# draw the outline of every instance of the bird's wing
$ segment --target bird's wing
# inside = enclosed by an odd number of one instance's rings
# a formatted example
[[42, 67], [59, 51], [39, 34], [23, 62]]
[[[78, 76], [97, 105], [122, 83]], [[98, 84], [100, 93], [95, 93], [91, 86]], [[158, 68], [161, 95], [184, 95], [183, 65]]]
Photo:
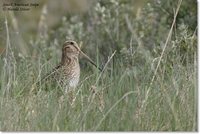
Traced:
[[58, 72], [61, 67], [60, 63], [59, 65], [54, 68], [51, 72], [45, 75], [44, 76], [41, 80], [41, 81], [45, 81], [52, 78], [56, 77], [55, 74], [56, 76]]

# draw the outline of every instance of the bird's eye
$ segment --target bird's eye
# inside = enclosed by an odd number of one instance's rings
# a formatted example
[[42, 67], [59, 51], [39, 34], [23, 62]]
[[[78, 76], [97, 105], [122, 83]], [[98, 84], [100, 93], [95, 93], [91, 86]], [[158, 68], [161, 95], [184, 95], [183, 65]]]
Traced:
[[70, 42], [71, 45], [75, 44], [73, 43], [75, 42]]

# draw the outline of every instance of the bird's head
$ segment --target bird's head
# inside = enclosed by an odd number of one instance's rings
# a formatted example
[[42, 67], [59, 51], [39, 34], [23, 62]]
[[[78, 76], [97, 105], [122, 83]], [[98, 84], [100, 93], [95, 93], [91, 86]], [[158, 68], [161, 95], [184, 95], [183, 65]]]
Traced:
[[63, 45], [62, 51], [63, 55], [63, 56], [68, 57], [73, 57], [71, 58], [76, 57], [74, 58], [78, 57], [80, 50], [79, 46], [78, 45], [75, 41], [66, 41]]
[[86, 54], [82, 52], [78, 45], [75, 41], [66, 41], [63, 46], [62, 51], [62, 61], [64, 61], [68, 58], [73, 58], [78, 59], [79, 54], [83, 55], [87, 60], [101, 71], [103, 70], [98, 67], [97, 66], [91, 59], [92, 58], [89, 58]]

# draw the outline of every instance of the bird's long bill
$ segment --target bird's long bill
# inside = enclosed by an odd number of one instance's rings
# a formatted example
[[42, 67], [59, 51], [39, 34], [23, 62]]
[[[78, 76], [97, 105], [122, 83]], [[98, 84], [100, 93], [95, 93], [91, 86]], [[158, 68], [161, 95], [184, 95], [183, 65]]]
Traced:
[[88, 56], [81, 51], [80, 51], [83, 56], [93, 65], [101, 71], [103, 70], [95, 64]]

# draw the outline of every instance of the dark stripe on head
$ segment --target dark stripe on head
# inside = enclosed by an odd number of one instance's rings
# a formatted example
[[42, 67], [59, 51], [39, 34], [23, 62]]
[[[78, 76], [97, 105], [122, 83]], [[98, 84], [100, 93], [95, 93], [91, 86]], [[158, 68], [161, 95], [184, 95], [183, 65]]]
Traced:
[[80, 51], [80, 49], [78, 45], [75, 41], [67, 41], [63, 44], [65, 45], [67, 45], [63, 47], [66, 47], [68, 45], [72, 45], [73, 46], [79, 51]]

